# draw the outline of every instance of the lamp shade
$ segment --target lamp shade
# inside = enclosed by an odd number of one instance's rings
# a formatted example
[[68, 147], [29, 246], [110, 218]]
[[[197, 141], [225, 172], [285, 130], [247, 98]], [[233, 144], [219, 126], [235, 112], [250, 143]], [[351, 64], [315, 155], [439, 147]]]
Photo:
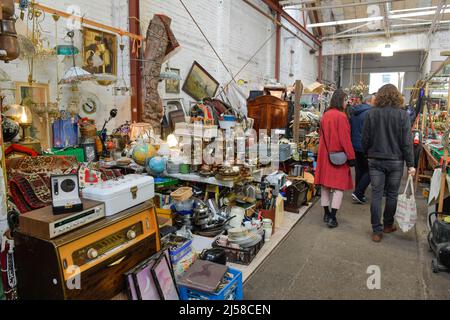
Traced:
[[135, 141], [140, 137], [144, 137], [148, 131], [152, 129], [152, 127], [150, 124], [146, 123], [133, 123], [130, 127], [130, 139], [131, 141]]
[[60, 82], [60, 84], [70, 84], [75, 82], [88, 81], [93, 80], [94, 76], [90, 73], [78, 67], [70, 67], [66, 72], [62, 78]]

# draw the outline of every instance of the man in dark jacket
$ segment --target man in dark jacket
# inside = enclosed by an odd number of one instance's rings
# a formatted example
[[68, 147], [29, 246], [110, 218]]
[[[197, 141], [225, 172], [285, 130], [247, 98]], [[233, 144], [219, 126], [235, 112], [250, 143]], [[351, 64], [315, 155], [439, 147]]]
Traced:
[[[394, 224], [398, 194], [404, 170], [405, 162], [408, 168], [409, 175], [415, 176], [413, 149], [413, 140], [410, 119], [406, 111], [401, 109], [403, 105], [403, 98], [394, 85], [384, 85], [378, 92], [375, 107], [368, 112], [364, 124], [361, 143], [363, 151], [367, 154], [369, 161], [369, 167], [372, 189], [371, 220], [373, 232], [372, 238], [373, 242], [380, 242], [384, 234], [395, 232], [397, 228]], [[382, 200], [384, 192], [386, 196], [386, 201], [384, 212], [382, 212]], [[381, 221], [383, 216], [383, 224]]]
[[351, 134], [352, 142], [356, 156], [355, 173], [356, 171], [355, 184], [355, 189], [352, 195], [353, 200], [363, 205], [366, 201], [365, 192], [370, 183], [370, 177], [369, 173], [368, 160], [361, 146], [361, 137], [365, 119], [369, 110], [372, 108], [371, 103], [372, 103], [373, 95], [369, 95], [364, 98], [363, 103], [355, 107], [350, 121], [351, 127]]

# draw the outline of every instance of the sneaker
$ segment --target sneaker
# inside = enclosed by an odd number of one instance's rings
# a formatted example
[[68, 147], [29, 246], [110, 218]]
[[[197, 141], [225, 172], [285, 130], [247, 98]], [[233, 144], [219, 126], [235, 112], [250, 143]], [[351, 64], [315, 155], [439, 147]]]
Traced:
[[338, 222], [336, 218], [332, 219], [334, 218], [330, 218], [327, 224], [329, 228], [334, 229], [332, 228], [337, 228], [338, 226]]
[[360, 204], [365, 204], [366, 201], [365, 197], [361, 198], [359, 198], [354, 192], [352, 195], [352, 199], [356, 202]]

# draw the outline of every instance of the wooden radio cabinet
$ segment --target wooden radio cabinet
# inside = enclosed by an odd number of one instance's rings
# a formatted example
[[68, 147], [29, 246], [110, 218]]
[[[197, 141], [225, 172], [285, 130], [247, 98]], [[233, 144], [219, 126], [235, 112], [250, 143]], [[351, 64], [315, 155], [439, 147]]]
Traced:
[[124, 273], [160, 250], [160, 240], [155, 208], [151, 201], [132, 208], [110, 217], [98, 221], [67, 234], [51, 240], [41, 239], [24, 234], [19, 231], [15, 235], [15, 257], [17, 273], [19, 298], [26, 300], [42, 299], [55, 300], [71, 299], [82, 300], [110, 300], [125, 290], [125, 284]]
[[288, 102], [285, 101], [273, 96], [265, 95], [266, 96], [261, 96], [249, 101], [248, 104], [248, 117], [254, 119], [254, 129], [258, 132], [259, 129], [267, 129], [269, 134], [271, 129], [283, 129], [287, 128], [288, 122]]

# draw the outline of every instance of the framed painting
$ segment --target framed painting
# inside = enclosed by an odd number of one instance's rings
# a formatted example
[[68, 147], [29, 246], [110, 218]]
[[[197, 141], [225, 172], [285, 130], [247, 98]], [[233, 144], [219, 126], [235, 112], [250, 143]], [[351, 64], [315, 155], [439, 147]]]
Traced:
[[93, 74], [108, 74], [117, 75], [117, 35], [98, 30], [84, 27], [83, 30], [83, 69]]
[[219, 87], [219, 82], [212, 77], [197, 61], [194, 61], [193, 65], [184, 83], [182, 90], [195, 100], [200, 101], [208, 97], [214, 97]]
[[15, 85], [16, 91], [15, 96], [16, 100], [16, 104], [24, 105], [30, 108], [33, 117], [32, 124], [32, 137], [36, 139], [40, 140], [42, 148], [45, 150], [51, 147], [49, 122], [45, 111], [50, 99], [49, 88], [49, 84], [45, 83], [32, 83], [31, 85], [27, 82], [16, 82]]
[[[180, 80], [168, 79], [166, 79], [165, 84], [166, 89], [166, 93], [175, 94], [179, 94], [180, 92]], [[170, 68], [170, 71], [175, 73], [178, 75], [180, 75], [180, 69], [178, 69]]]

